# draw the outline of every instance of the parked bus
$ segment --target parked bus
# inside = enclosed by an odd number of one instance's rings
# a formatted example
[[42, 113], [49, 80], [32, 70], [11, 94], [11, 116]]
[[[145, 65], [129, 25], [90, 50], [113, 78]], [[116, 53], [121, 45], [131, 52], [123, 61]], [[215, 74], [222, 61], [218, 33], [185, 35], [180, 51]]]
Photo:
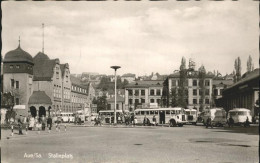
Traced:
[[[78, 110], [80, 111], [76, 111], [76, 115], [75, 119], [77, 119], [77, 122], [76, 123], [85, 123], [85, 115], [83, 110]], [[80, 122], [79, 121], [80, 119]]]
[[[103, 117], [104, 117], [105, 123], [113, 123], [114, 117], [114, 110], [100, 110], [99, 113], [100, 116]], [[122, 112], [122, 110], [116, 110], [117, 117], [117, 119], [119, 114], [123, 114], [123, 110]], [[126, 110], [124, 112], [128, 112], [130, 111]]]
[[206, 125], [208, 117], [209, 118], [211, 118], [211, 125], [214, 126], [221, 126], [221, 127], [225, 125], [226, 123], [226, 111], [222, 108], [210, 108], [212, 109], [207, 109], [200, 114], [200, 115], [202, 119], [203, 124]]
[[197, 112], [197, 110], [195, 109], [185, 109], [185, 115], [186, 113], [188, 123], [190, 123], [196, 125], [198, 117]]
[[251, 111], [249, 109], [243, 108], [235, 108], [231, 110], [228, 113], [227, 122], [231, 116], [234, 122], [234, 124], [241, 125], [245, 124], [246, 122], [247, 117], [250, 124], [251, 122], [252, 124], [252, 118]]
[[145, 116], [150, 120], [148, 121], [152, 122], [152, 119], [154, 115], [156, 119], [159, 124], [169, 124], [169, 126], [180, 126], [180, 127], [187, 123], [186, 119], [186, 115], [184, 113], [184, 109], [179, 107], [174, 107], [176, 108], [167, 108], [141, 109], [136, 109], [134, 112], [137, 119], [137, 123], [143, 123], [144, 118]]
[[61, 116], [60, 114], [61, 118], [61, 121], [64, 122], [74, 122], [75, 121], [75, 117], [73, 113], [69, 112], [61, 112]]

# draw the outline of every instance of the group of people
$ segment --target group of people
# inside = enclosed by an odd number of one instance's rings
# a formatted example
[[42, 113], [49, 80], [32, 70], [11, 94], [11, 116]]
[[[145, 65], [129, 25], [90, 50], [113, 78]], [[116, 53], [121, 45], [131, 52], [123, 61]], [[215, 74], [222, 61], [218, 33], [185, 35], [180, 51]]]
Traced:
[[46, 128], [46, 123], [47, 125], [47, 127], [50, 131], [52, 127], [52, 120], [51, 116], [48, 116], [47, 119], [44, 115], [41, 117], [36, 116], [36, 117], [31, 116], [27, 117], [22, 117], [24, 116], [20, 115], [17, 122], [18, 123], [19, 135], [23, 135], [23, 134], [22, 130], [25, 125], [26, 131], [27, 129], [30, 130], [39, 130], [37, 131], [42, 130], [43, 132]]
[[150, 122], [149, 118], [146, 117], [146, 114], [143, 121], [143, 125], [146, 126], [150, 126], [151, 125], [156, 126], [157, 124], [156, 116], [154, 115], [152, 119], [152, 122]]

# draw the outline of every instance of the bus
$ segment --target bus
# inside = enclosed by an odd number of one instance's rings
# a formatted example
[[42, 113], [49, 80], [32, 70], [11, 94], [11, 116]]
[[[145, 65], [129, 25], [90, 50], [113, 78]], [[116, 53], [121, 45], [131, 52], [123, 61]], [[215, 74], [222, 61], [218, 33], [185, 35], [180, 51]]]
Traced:
[[197, 114], [197, 110], [195, 109], [185, 109], [185, 111], [184, 111], [187, 117], [187, 118], [188, 123], [190, 123], [194, 125], [196, 125], [198, 117]]
[[213, 108], [209, 109], [205, 109], [200, 115], [202, 119], [203, 124], [206, 125], [208, 117], [209, 118], [211, 118], [211, 125], [214, 126], [218, 126], [223, 127], [226, 123], [226, 111], [222, 108]]
[[[104, 117], [105, 123], [113, 123], [114, 114], [114, 110], [100, 110], [98, 114], [100, 115], [98, 116]], [[118, 117], [119, 114], [123, 114], [123, 112], [122, 110], [116, 110], [116, 114]], [[124, 112], [127, 113], [130, 111], [126, 110]]]
[[151, 123], [152, 121], [153, 116], [155, 116], [156, 120], [158, 120], [159, 124], [169, 124], [169, 126], [177, 126], [181, 127], [188, 122], [186, 120], [186, 116], [184, 113], [184, 109], [180, 107], [176, 107], [174, 108], [162, 108], [144, 109], [137, 109], [134, 111], [136, 119], [137, 119], [137, 123], [143, 123], [144, 117], [146, 116], [149, 120]]
[[[77, 122], [76, 123], [85, 123], [86, 118], [85, 117], [84, 111], [83, 110], [80, 110], [76, 111], [76, 116]], [[79, 121], [80, 119], [80, 122]]]
[[231, 110], [228, 113], [227, 122], [231, 116], [234, 121], [234, 124], [242, 125], [245, 124], [247, 117], [250, 124], [251, 122], [252, 124], [252, 120], [251, 111], [249, 109], [243, 108], [235, 108]]
[[61, 112], [60, 117], [61, 115], [61, 122], [74, 122], [75, 121], [75, 117], [73, 113], [71, 112]]

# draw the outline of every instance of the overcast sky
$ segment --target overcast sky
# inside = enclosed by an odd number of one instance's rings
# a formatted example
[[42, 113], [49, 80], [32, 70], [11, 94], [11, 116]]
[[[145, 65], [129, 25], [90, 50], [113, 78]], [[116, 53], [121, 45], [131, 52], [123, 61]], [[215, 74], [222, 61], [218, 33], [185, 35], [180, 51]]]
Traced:
[[258, 47], [259, 39], [259, 1], [245, 1], [234, 2], [230, 1], [218, 2], [205, 1], [203, 2], [180, 2], [174, 1], [152, 2], [145, 1], [139, 2], [26, 2], [2, 2], [2, 54], [4, 55], [9, 51], [17, 48], [19, 35], [21, 38], [21, 48], [34, 56], [42, 49], [42, 23], [45, 24], [45, 52], [51, 59], [59, 58], [62, 63], [69, 63], [71, 73], [94, 72], [109, 74], [113, 74], [112, 65], [120, 65], [122, 68], [117, 71], [121, 75], [125, 73], [134, 73], [138, 75], [151, 74], [151, 72], [158, 72], [161, 74], [169, 74], [179, 68], [182, 55], [186, 58], [188, 66], [188, 59], [193, 58], [196, 63], [196, 68], [203, 64], [208, 71], [218, 70], [224, 75], [233, 71], [235, 58], [240, 57], [242, 61], [242, 72], [246, 71], [246, 62], [249, 55], [252, 56], [255, 68], [258, 67], [259, 51]]

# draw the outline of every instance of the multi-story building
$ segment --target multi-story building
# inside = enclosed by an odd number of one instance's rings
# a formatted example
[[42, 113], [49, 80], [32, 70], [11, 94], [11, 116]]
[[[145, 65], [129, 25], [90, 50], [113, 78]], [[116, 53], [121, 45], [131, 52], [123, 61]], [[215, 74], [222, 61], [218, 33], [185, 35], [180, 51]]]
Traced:
[[58, 114], [61, 112], [73, 112], [80, 109], [90, 108], [91, 101], [88, 97], [95, 94], [94, 89], [89, 83], [87, 87], [76, 81], [72, 82], [71, 79], [69, 65], [69, 63], [61, 64], [59, 59], [50, 59], [45, 53], [39, 52], [34, 58], [28, 53], [21, 49], [20, 44], [19, 44], [18, 48], [6, 53], [3, 62], [3, 92], [10, 92], [14, 97], [15, 104], [14, 108], [20, 107], [19, 114], [26, 116], [30, 115], [34, 116], [47, 116], [46, 112], [48, 111], [52, 115]]
[[72, 112], [75, 112], [79, 110], [85, 110], [85, 108], [90, 108], [91, 101], [90, 100], [88, 94], [88, 87], [82, 85], [81, 80], [73, 76], [71, 76], [71, 96]]
[[25, 107], [26, 108], [19, 113], [24, 115], [28, 114], [28, 102], [31, 95], [33, 91], [33, 68], [34, 64], [32, 56], [21, 48], [19, 43], [18, 49], [12, 50], [6, 53], [3, 62], [3, 92], [11, 92], [11, 93], [14, 97], [14, 101], [15, 105], [24, 105]]
[[[125, 100], [124, 97], [123, 97], [119, 95], [117, 95], [117, 97], [116, 101], [117, 101], [116, 105], [116, 109], [119, 110], [125, 110], [125, 103], [124, 105]], [[107, 110], [114, 110], [115, 106], [115, 98], [114, 96], [112, 97], [107, 99]]]
[[214, 99], [215, 105], [217, 107], [223, 107], [222, 97], [223, 91], [224, 89], [229, 87], [229, 86], [233, 84], [233, 80], [229, 79], [228, 80], [226, 79], [217, 78], [213, 78], [212, 83], [213, 81], [213, 88], [212, 86]]
[[[214, 75], [211, 73], [207, 73], [205, 76], [204, 88], [205, 90], [205, 101], [201, 98], [202, 92], [202, 90], [199, 83], [199, 73], [193, 69], [191, 69], [187, 71], [187, 78], [185, 83], [184, 84], [187, 91], [186, 93], [187, 97], [186, 99], [187, 107], [190, 108], [199, 110], [199, 109], [204, 102], [203, 108], [201, 108], [201, 110], [207, 108], [205, 107], [210, 107], [212, 95], [212, 79]], [[174, 74], [167, 76], [169, 77], [165, 80], [168, 80], [168, 86], [167, 84], [169, 96], [171, 96], [172, 89], [177, 89], [180, 85], [180, 74], [179, 72], [175, 72]], [[172, 101], [171, 102], [171, 98], [169, 98], [168, 105], [171, 105]]]
[[135, 108], [140, 107], [149, 107], [156, 106], [156, 107], [160, 106], [163, 87], [163, 80], [151, 80], [147, 81], [137, 81], [133, 83], [128, 84], [125, 88], [125, 106], [129, 111], [133, 111]]

